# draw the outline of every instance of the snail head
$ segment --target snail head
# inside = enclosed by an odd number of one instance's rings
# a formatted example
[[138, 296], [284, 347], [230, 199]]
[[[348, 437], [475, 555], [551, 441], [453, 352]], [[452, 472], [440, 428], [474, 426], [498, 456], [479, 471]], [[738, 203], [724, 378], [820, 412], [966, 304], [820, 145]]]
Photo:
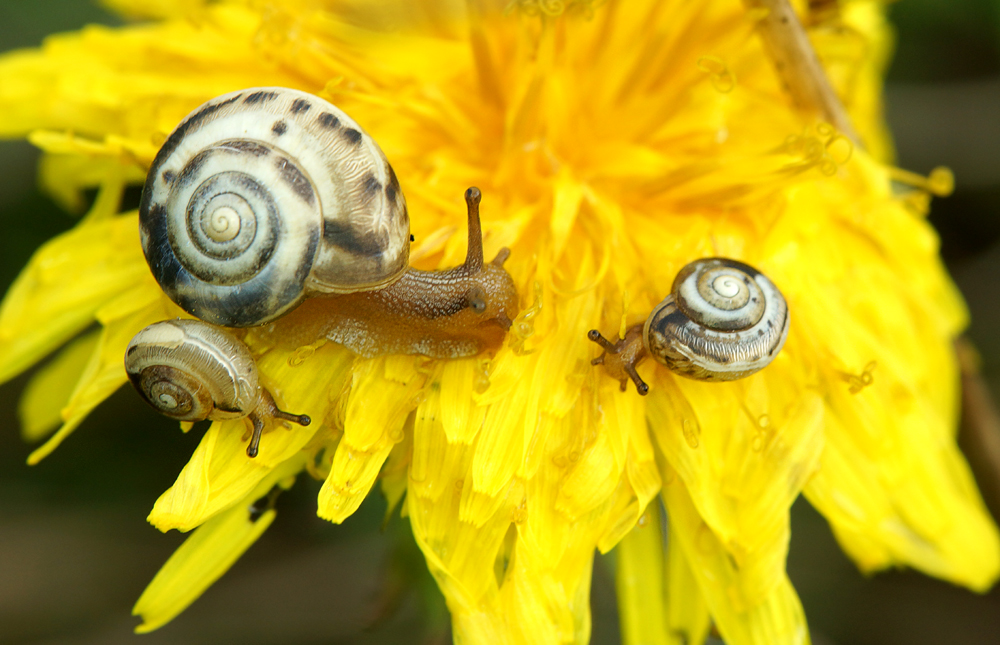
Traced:
[[463, 331], [462, 336], [472, 335], [479, 337], [485, 346], [498, 346], [511, 325], [519, 310], [517, 289], [512, 278], [503, 266], [510, 254], [509, 248], [502, 248], [493, 260], [487, 263], [484, 258], [479, 206], [482, 194], [478, 188], [472, 187], [465, 192], [468, 214], [468, 247], [466, 260], [463, 264], [447, 272], [449, 285], [453, 298], [446, 325]]

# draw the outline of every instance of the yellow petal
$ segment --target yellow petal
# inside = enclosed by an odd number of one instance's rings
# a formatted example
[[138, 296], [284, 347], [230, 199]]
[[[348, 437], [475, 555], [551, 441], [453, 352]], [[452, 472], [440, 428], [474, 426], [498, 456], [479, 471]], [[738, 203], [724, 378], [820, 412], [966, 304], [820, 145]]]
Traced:
[[1000, 570], [1000, 543], [995, 526], [976, 491], [966, 463], [953, 444], [943, 443], [929, 435], [926, 415], [913, 413], [899, 423], [889, 419], [878, 428], [886, 446], [873, 455], [870, 438], [861, 438], [858, 433], [873, 430], [864, 417], [831, 415], [828, 425], [830, 432], [819, 470], [804, 490], [809, 500], [828, 520], [843, 549], [867, 572], [904, 564], [982, 592], [992, 586]]
[[272, 350], [258, 359], [257, 364], [265, 382], [281, 384], [272, 391], [280, 408], [298, 414], [308, 414], [314, 422], [308, 428], [283, 422], [264, 432], [257, 458], [246, 457], [246, 439], [249, 435], [249, 423], [244, 419], [213, 422], [174, 485], [159, 498], [147, 520], [162, 531], [171, 529], [190, 530], [241, 500], [279, 465], [298, 455], [317, 432], [321, 432], [334, 407], [334, 401], [344, 387], [354, 358], [353, 354], [341, 346], [330, 343], [312, 351], [305, 360], [300, 353]]
[[712, 616], [724, 640], [731, 645], [806, 645], [811, 641], [801, 604], [787, 576], [783, 573], [769, 591], [748, 601], [740, 600], [739, 567], [733, 560], [725, 546], [708, 525], [703, 522], [682, 480], [678, 478], [664, 488], [663, 494], [671, 527], [669, 536], [676, 539], [693, 573]]
[[[628, 645], [675, 645], [681, 642], [668, 631], [665, 583], [667, 579], [664, 558], [665, 538], [659, 516], [659, 509], [654, 507], [643, 516], [643, 522], [637, 526], [620, 542], [615, 551], [615, 573], [616, 589], [623, 644]], [[696, 587], [693, 591], [696, 596], [698, 592]]]
[[[780, 281], [794, 310], [792, 347], [800, 347], [826, 397], [827, 443], [818, 473], [805, 490], [811, 502], [828, 518], [843, 547], [867, 571], [904, 564], [975, 589], [986, 589], [1000, 573], [1000, 538], [979, 497], [964, 459], [953, 442], [958, 404], [958, 373], [951, 340], [965, 322], [965, 309], [938, 265], [937, 242], [930, 230], [890, 196], [886, 172], [869, 168], [871, 197], [860, 203], [826, 191], [802, 190], [789, 205], [796, 210], [824, 205], [852, 220], [853, 230], [821, 232], [800, 239], [801, 251], [823, 268], [809, 275], [782, 270]], [[861, 230], [868, 240], [846, 259], [842, 250]], [[831, 323], [846, 314], [847, 324]], [[862, 155], [857, 164], [871, 164]]]
[[476, 358], [447, 361], [444, 365], [440, 381], [441, 404], [440, 411], [442, 421], [449, 443], [469, 443], [480, 429], [485, 410], [474, 403], [472, 393], [472, 386], [480, 374], [486, 379], [484, 360]]
[[699, 583], [684, 552], [675, 528], [669, 523], [667, 532], [666, 585], [667, 619], [669, 633], [680, 637], [681, 644], [704, 643], [711, 625], [711, 617], [707, 602], [699, 587]]
[[119, 217], [89, 218], [73, 229], [43, 245], [35, 254], [7, 293], [0, 308], [0, 382], [8, 380], [28, 367], [81, 331], [92, 322], [98, 309], [124, 292], [135, 288], [147, 301], [157, 293], [138, 242], [138, 224], [134, 214]]
[[73, 341], [60, 351], [53, 360], [35, 373], [25, 388], [20, 401], [18, 411], [22, 426], [22, 436], [25, 441], [32, 442], [39, 440], [57, 428], [62, 421], [61, 410], [66, 406], [100, 339], [100, 333], [92, 332]]
[[685, 485], [696, 508], [739, 567], [740, 588], [731, 599], [736, 603], [754, 604], [783, 579], [789, 529], [789, 509], [818, 464], [823, 443], [823, 408], [818, 396], [788, 388], [797, 379], [786, 371], [785, 361], [776, 361], [767, 369], [742, 381], [730, 383], [702, 383], [679, 378], [657, 371], [648, 399], [649, 422], [668, 462]]
[[345, 414], [343, 439], [337, 447], [331, 470], [319, 493], [319, 516], [339, 523], [356, 510], [373, 485], [381, 467], [394, 445], [402, 441], [404, 434], [403, 426], [412, 410], [416, 407], [418, 394], [424, 386], [426, 376], [417, 370], [417, 365], [422, 359], [409, 356], [392, 356], [358, 361], [354, 368], [354, 379]]
[[29, 140], [44, 151], [39, 167], [39, 184], [58, 204], [71, 213], [82, 212], [85, 199], [84, 190], [100, 186], [110, 204], [101, 204], [101, 194], [91, 210], [95, 212], [104, 211], [108, 216], [116, 213], [125, 183], [142, 184], [145, 179], [145, 171], [134, 163], [135, 153], [110, 137], [102, 143], [76, 137], [66, 133], [35, 131], [29, 136]]
[[615, 550], [616, 587], [623, 642], [627, 645], [644, 643], [666, 645], [683, 645], [704, 643], [711, 623], [707, 606], [692, 572], [672, 530], [668, 534], [661, 517], [660, 508], [658, 503], [643, 515], [639, 523], [621, 542]]
[[144, 327], [165, 317], [164, 305], [158, 294], [143, 288], [133, 288], [113, 300], [96, 312], [96, 318], [104, 325], [98, 343], [81, 375], [69, 400], [60, 413], [64, 423], [48, 441], [30, 454], [27, 461], [29, 465], [35, 465], [51, 453], [76, 429], [95, 407], [127, 381], [123, 360], [126, 347], [136, 333]]

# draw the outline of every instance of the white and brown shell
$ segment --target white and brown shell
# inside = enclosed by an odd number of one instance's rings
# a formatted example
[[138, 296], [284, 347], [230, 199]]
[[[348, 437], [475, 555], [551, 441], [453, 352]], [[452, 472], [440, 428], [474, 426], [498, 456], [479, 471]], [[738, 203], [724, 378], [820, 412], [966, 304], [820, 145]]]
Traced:
[[245, 417], [255, 410], [261, 401], [257, 370], [253, 358], [245, 345], [229, 333], [197, 320], [175, 319], [152, 324], [141, 331], [130, 341], [125, 354], [125, 367], [130, 381], [146, 402], [166, 416], [182, 421], [219, 420]]
[[161, 287], [185, 311], [214, 324], [235, 327], [259, 325], [274, 320], [314, 293], [348, 293], [384, 286], [399, 278], [408, 266], [409, 224], [405, 200], [393, 171], [376, 142], [343, 111], [316, 96], [296, 90], [275, 87], [248, 89], [223, 95], [204, 104], [187, 116], [165, 142], [149, 170], [140, 207], [140, 236], [147, 262]]
[[784, 344], [789, 329], [789, 312], [784, 297], [768, 278], [749, 265], [727, 258], [706, 258], [688, 264], [677, 275], [670, 295], [657, 306], [646, 321], [642, 336], [647, 349], [656, 360], [680, 375], [700, 380], [719, 381], [735, 380], [757, 372], [772, 361]]

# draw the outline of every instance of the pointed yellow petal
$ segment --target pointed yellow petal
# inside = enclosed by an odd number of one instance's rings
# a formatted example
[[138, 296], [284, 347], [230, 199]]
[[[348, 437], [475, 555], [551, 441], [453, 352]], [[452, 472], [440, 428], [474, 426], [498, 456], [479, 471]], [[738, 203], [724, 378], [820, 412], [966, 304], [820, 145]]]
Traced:
[[276, 516], [272, 500], [265, 498], [274, 487], [289, 489], [296, 474], [303, 469], [305, 458], [297, 457], [277, 467], [244, 498], [242, 503], [208, 521], [192, 533], [167, 561], [144, 591], [133, 609], [133, 615], [141, 616], [144, 622], [135, 629], [136, 633], [149, 633], [166, 624], [183, 611], [228, 570], [263, 533], [269, 526]]
[[77, 383], [76, 388], [60, 414], [65, 423], [47, 442], [30, 454], [27, 461], [28, 465], [35, 465], [51, 453], [76, 429], [95, 407], [127, 381], [123, 360], [126, 347], [136, 333], [146, 326], [164, 318], [163, 302], [157, 293], [144, 289], [131, 289], [101, 308], [95, 315], [104, 326], [99, 341]]
[[67, 404], [99, 342], [100, 334], [95, 331], [73, 341], [60, 351], [54, 359], [33, 375], [25, 388], [20, 401], [18, 411], [22, 426], [22, 436], [25, 441], [32, 442], [39, 440], [59, 426], [62, 421], [61, 411]]
[[320, 491], [318, 499], [318, 513], [320, 517], [339, 523], [355, 511], [369, 492], [384, 462], [395, 444], [402, 441], [407, 417], [417, 405], [417, 397], [424, 385], [427, 376], [416, 369], [420, 358], [409, 356], [390, 356], [358, 361], [354, 367], [354, 380], [347, 404], [343, 439], [337, 447], [330, 472]]

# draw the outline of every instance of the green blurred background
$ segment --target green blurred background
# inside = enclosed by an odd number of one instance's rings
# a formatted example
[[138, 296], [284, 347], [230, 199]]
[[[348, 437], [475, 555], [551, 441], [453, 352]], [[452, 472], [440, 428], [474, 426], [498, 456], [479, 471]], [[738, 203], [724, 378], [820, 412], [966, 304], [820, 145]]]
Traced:
[[[376, 494], [342, 527], [315, 518], [317, 483], [304, 477], [278, 501], [279, 517], [259, 542], [217, 584], [175, 621], [151, 635], [135, 636], [131, 605], [184, 536], [156, 532], [144, 519], [156, 498], [169, 487], [196, 445], [200, 432], [181, 435], [174, 424], [151, 413], [130, 390], [123, 389], [96, 410], [61, 448], [35, 468], [24, 465], [31, 448], [20, 441], [16, 411], [25, 376], [0, 387], [0, 644], [27, 643], [63, 644], [338, 643], [450, 643], [446, 614], [405, 522], [397, 517], [382, 530], [383, 500]], [[973, 318], [969, 334], [984, 356], [983, 372], [996, 398], [1000, 391], [1000, 336], [996, 332], [1000, 286], [1000, 0], [906, 0], [890, 6], [899, 44], [887, 87], [888, 114], [902, 167], [924, 173], [941, 164], [955, 170], [956, 194], [933, 203], [931, 219], [941, 234], [943, 253], [970, 306]], [[802, 500], [794, 507], [789, 572], [804, 604], [816, 645], [1000, 644], [1000, 590], [981, 596], [911, 572], [890, 572], [864, 578], [841, 552], [824, 520]], [[75, 222], [34, 188], [38, 154], [28, 143], [0, 141], [0, 291], [4, 291], [37, 247]], [[77, 29], [87, 23], [121, 24], [120, 18], [85, 0], [0, 0], [0, 50], [37, 46], [48, 33]], [[593, 579], [594, 645], [619, 644], [611, 558], [597, 557]], [[984, 491], [1000, 491], [997, 480], [983, 480]]]

